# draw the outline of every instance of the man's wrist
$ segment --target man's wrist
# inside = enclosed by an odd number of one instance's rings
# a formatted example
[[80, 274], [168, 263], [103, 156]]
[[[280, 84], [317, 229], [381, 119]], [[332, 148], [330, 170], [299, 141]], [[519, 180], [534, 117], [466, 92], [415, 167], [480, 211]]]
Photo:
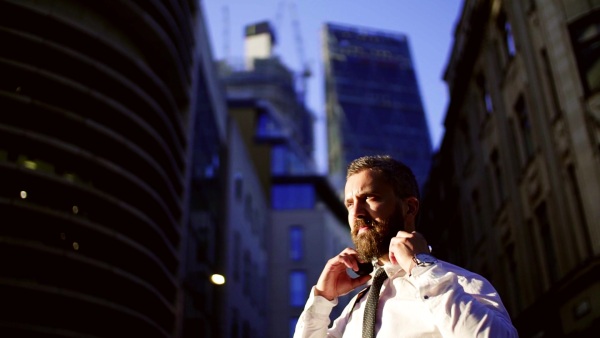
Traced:
[[413, 256], [412, 261], [412, 267], [409, 276], [415, 276], [420, 275], [423, 271], [427, 270], [432, 266], [436, 264], [438, 260], [430, 254], [426, 253], [420, 253]]
[[314, 295], [316, 296], [320, 296], [330, 301], [332, 301], [336, 298], [334, 295], [328, 294], [320, 290], [316, 287], [314, 289]]
[[412, 259], [415, 265], [420, 267], [424, 267], [429, 266], [435, 264], [438, 260], [432, 255], [428, 253], [419, 253], [414, 255]]

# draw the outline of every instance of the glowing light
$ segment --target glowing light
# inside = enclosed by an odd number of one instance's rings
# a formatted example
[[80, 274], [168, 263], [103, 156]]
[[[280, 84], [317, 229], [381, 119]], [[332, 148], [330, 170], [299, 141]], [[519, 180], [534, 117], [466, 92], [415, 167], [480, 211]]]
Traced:
[[27, 193], [26, 191], [22, 191], [20, 192], [20, 196], [22, 199], [26, 199], [27, 197]]
[[79, 246], [78, 242], [73, 242], [73, 248], [75, 251], [79, 250]]
[[221, 285], [225, 284], [225, 278], [223, 275], [217, 274], [213, 274], [210, 278], [212, 283], [217, 285]]
[[78, 214], [79, 211], [78, 206], [74, 205], [72, 208], [73, 215], [74, 214]]
[[26, 168], [34, 170], [37, 168], [37, 163], [33, 161], [24, 161], [23, 164]]

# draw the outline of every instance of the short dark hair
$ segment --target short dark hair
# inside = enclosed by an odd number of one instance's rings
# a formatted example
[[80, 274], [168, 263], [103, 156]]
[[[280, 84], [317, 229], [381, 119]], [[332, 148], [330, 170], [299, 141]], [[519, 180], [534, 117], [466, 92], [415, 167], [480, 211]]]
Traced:
[[356, 159], [348, 165], [346, 179], [353, 175], [365, 170], [370, 170], [381, 173], [386, 180], [392, 185], [395, 193], [399, 198], [414, 197], [420, 200], [419, 190], [417, 182], [413, 172], [408, 166], [388, 155], [375, 155], [371, 156], [364, 156]]

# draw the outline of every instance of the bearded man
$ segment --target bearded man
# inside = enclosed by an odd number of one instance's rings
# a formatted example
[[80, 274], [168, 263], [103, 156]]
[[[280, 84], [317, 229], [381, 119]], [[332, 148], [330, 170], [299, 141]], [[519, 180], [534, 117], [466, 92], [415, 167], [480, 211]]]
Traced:
[[[345, 204], [348, 211], [348, 221], [355, 248], [347, 248], [327, 262], [316, 285], [312, 289], [304, 310], [297, 323], [294, 338], [309, 337], [335, 337], [339, 338], [380, 337], [519, 337], [496, 290], [486, 279], [479, 275], [435, 258], [431, 254], [425, 238], [415, 230], [416, 217], [419, 210], [419, 194], [417, 182], [410, 168], [388, 156], [366, 156], [355, 160], [348, 167], [345, 190]], [[331, 326], [329, 316], [339, 297], [371, 281], [368, 292], [358, 292]], [[376, 270], [370, 275], [366, 274], [355, 277], [348, 273], [349, 268], [359, 273], [364, 262], [374, 266]]]

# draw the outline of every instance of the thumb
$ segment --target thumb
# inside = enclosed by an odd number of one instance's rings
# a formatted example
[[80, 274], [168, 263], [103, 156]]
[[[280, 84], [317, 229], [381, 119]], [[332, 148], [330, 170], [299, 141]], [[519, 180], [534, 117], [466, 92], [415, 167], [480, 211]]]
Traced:
[[363, 275], [365, 276], [360, 276], [352, 280], [352, 287], [353, 289], [357, 287], [367, 283], [372, 277], [371, 275]]

